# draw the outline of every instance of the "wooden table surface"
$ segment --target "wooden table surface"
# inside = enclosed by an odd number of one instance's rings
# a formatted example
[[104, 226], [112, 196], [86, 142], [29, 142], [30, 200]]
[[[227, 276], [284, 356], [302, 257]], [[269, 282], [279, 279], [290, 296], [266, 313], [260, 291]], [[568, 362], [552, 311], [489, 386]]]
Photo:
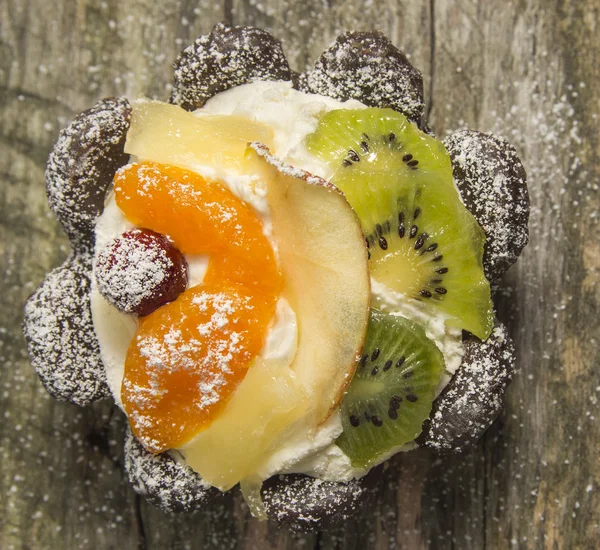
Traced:
[[[353, 549], [488, 549], [511, 548], [592, 549], [600, 548], [600, 335], [598, 318], [600, 301], [600, 5], [597, 0], [430, 0], [425, 2], [400, 0], [162, 0], [3, 0], [0, 4], [0, 274], [0, 548], [288, 549], [292, 548]], [[123, 418], [107, 401], [82, 410], [47, 397], [30, 365], [20, 329], [23, 303], [48, 270], [66, 258], [68, 243], [46, 205], [44, 182], [45, 161], [60, 129], [78, 112], [109, 95], [168, 97], [175, 53], [219, 21], [265, 27], [281, 39], [293, 68], [304, 69], [339, 32], [350, 29], [381, 29], [403, 50], [423, 73], [432, 127], [439, 136], [462, 127], [499, 133], [515, 144], [528, 170], [531, 199], [530, 244], [506, 278], [499, 314], [508, 324], [517, 345], [519, 371], [509, 391], [505, 413], [472, 452], [453, 458], [437, 458], [427, 452], [413, 452], [393, 461], [376, 501], [340, 531], [309, 536], [293, 536], [251, 519], [239, 494], [227, 495], [217, 507], [196, 516], [165, 516], [135, 496], [125, 479], [122, 462]]]

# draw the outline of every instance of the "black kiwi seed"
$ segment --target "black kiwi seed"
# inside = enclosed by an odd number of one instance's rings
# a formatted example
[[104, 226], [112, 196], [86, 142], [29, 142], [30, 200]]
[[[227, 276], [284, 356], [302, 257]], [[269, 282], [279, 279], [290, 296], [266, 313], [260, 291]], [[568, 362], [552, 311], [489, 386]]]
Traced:
[[405, 356], [403, 356], [397, 361], [396, 366], [397, 368], [401, 367], [405, 362], [406, 360]]
[[439, 287], [435, 289], [435, 292], [439, 294], [443, 295], [447, 293], [447, 289], [443, 287]]
[[398, 395], [394, 395], [390, 400], [389, 407], [390, 410], [394, 409], [395, 410], [399, 409], [400, 407], [401, 402], [403, 401], [402, 397]]
[[368, 354], [366, 354], [361, 358], [360, 365], [362, 367], [364, 367], [368, 361], [369, 357]]
[[448, 272], [448, 268], [444, 267], [437, 270], [436, 273], [440, 274], [444, 274]]
[[414, 238], [416, 235], [418, 231], [418, 227], [417, 225], [413, 225], [410, 230], [409, 236], [410, 238]]
[[380, 237], [382, 236], [383, 229], [381, 225], [382, 224], [376, 224], [375, 228], [377, 236]]
[[414, 403], [418, 400], [418, 397], [416, 395], [412, 394], [407, 394], [406, 397], [407, 401]]
[[439, 245], [437, 244], [439, 243], [433, 243], [427, 247], [424, 252], [431, 252], [437, 249]]
[[402, 157], [403, 162], [407, 162], [411, 160], [412, 160], [413, 157], [412, 154], [407, 154]]
[[388, 415], [390, 419], [395, 420], [398, 418], [398, 414], [397, 410], [390, 408], [388, 411]]
[[374, 367], [371, 372], [371, 376], [372, 374], [373, 376], [377, 375], [379, 369], [377, 368], [379, 367]]
[[419, 161], [415, 159], [408, 162], [407, 163], [408, 166], [412, 167], [416, 167], [418, 165]]
[[407, 379], [413, 376], [414, 372], [415, 371], [408, 371], [403, 374], [403, 378]]
[[349, 419], [352, 426], [354, 427], [358, 427], [360, 424], [360, 420], [357, 416], [353, 415], [350, 415]]
[[[435, 256], [432, 260], [434, 262], [438, 262], [442, 260], [443, 256], [444, 255], [437, 255], [439, 256]], [[438, 271], [438, 272], [439, 273], [441, 270]]]
[[345, 167], [348, 167], [352, 165], [353, 163], [349, 159], [345, 159], [342, 161], [342, 165]]
[[359, 162], [360, 160], [360, 158], [357, 152], [352, 149], [351, 148], [348, 152], [348, 156], [352, 162]]
[[383, 237], [379, 237], [378, 243], [382, 250], [387, 250], [388, 246], [386, 239]]
[[420, 290], [420, 295], [426, 298], [430, 298], [432, 297], [432, 293], [429, 291], [425, 289], [421, 289], [423, 290]]
[[383, 421], [382, 420], [379, 416], [375, 415], [371, 417], [372, 424], [376, 426], [376, 427], [380, 427], [383, 425]]
[[387, 136], [390, 143], [394, 142], [396, 138], [396, 135], [392, 132]]
[[418, 250], [423, 247], [424, 244], [428, 237], [427, 233], [422, 233], [417, 239], [415, 243], [414, 248], [416, 250]]
[[360, 145], [363, 152], [368, 153], [369, 151], [369, 147], [367, 142], [365, 141], [361, 141]]
[[[419, 216], [421, 212], [421, 209], [418, 207], [414, 210], [413, 218], [415, 221]], [[409, 156], [411, 156], [410, 154]]]
[[384, 372], [390, 369], [392, 365], [392, 360], [388, 360], [385, 364], [383, 368], [383, 370]]
[[379, 356], [380, 352], [380, 349], [379, 348], [375, 348], [372, 353], [371, 356], [371, 361], [375, 361]]

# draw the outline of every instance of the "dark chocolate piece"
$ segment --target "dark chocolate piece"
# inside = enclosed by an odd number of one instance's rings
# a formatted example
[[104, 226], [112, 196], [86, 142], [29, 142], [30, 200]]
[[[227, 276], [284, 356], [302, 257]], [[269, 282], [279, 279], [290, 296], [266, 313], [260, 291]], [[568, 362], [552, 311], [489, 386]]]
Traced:
[[443, 140], [452, 160], [454, 179], [459, 189], [463, 202], [475, 217], [486, 234], [483, 263], [486, 276], [491, 282], [496, 283], [511, 265], [515, 262], [528, 241], [529, 199], [526, 182], [526, 172], [513, 146], [497, 136], [466, 130], [455, 133]]
[[26, 303], [23, 328], [32, 364], [48, 392], [57, 399], [83, 406], [109, 395], [98, 343], [93, 326], [90, 307], [90, 280], [92, 268], [92, 257], [90, 253], [72, 254], [62, 266], [50, 272]]
[[263, 502], [269, 519], [281, 526], [300, 533], [307, 533], [337, 527], [354, 514], [375, 494], [384, 468], [380, 466], [373, 469], [363, 478], [346, 482], [334, 482], [324, 481], [300, 474], [275, 475], [263, 484], [262, 493]]
[[423, 433], [418, 438], [419, 443], [440, 453], [459, 452], [476, 443], [483, 434], [491, 425], [503, 409], [503, 400], [506, 389], [513, 377], [515, 360], [515, 350], [513, 342], [504, 326], [497, 321], [495, 327], [487, 340], [483, 342], [466, 332], [463, 339], [464, 353], [462, 363], [450, 382], [441, 394], [434, 402], [432, 412], [429, 419], [425, 421]]
[[176, 458], [174, 450], [155, 455], [147, 451], [128, 429], [125, 441], [125, 469], [134, 490], [139, 494], [147, 498], [150, 503], [167, 513], [178, 512], [192, 512], [202, 508], [213, 499], [223, 494], [217, 489], [210, 486], [203, 481], [201, 477], [182, 461]]
[[56, 215], [75, 249], [79, 250], [93, 246], [95, 222], [103, 210], [106, 191], [110, 185], [117, 169], [127, 162], [128, 156], [123, 153], [126, 136], [130, 123], [131, 107], [125, 98], [108, 98], [100, 101], [92, 108], [79, 114], [68, 127], [61, 131], [53, 150], [49, 157], [46, 170], [46, 184], [48, 200], [50, 207]]
[[316, 63], [314, 69], [300, 75], [297, 86], [303, 91], [315, 93], [341, 100], [356, 99], [368, 106], [384, 108], [388, 107], [400, 112], [416, 123], [421, 124], [424, 111], [423, 86], [422, 75], [394, 45], [381, 32], [348, 32], [339, 36], [333, 44], [324, 52]]
[[266, 31], [250, 27], [230, 27], [219, 22], [209, 34], [199, 38], [191, 45], [181, 52], [174, 65], [174, 84], [170, 102], [190, 111], [200, 108], [214, 95], [234, 87], [254, 81], [288, 81], [292, 79], [292, 73], [279, 41]]

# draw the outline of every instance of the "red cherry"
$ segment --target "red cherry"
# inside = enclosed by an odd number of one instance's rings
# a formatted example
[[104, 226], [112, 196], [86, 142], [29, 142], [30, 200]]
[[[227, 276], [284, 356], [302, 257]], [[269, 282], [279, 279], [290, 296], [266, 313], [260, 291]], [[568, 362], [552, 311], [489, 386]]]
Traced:
[[148, 315], [161, 306], [176, 299], [187, 287], [187, 264], [182, 254], [165, 236], [147, 229], [135, 229], [124, 233], [105, 246], [98, 256], [95, 268], [96, 279], [100, 292], [110, 303], [123, 312], [140, 316]]

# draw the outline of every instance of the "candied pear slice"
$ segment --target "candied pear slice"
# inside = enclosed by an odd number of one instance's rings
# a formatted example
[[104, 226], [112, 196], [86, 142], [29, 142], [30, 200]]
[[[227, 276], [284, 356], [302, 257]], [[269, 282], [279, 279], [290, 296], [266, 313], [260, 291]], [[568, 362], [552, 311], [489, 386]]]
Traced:
[[220, 415], [181, 450], [188, 464], [212, 485], [225, 490], [243, 480], [255, 485], [270, 476], [268, 460], [293, 434], [306, 433], [308, 437], [326, 420], [339, 403], [354, 373], [358, 355], [363, 345], [369, 319], [370, 285], [366, 247], [358, 219], [340, 191], [323, 180], [287, 166], [272, 157], [265, 146], [255, 144], [247, 153], [247, 169], [266, 181], [273, 231], [285, 280], [284, 295], [295, 313], [297, 325], [297, 350], [291, 361], [284, 362], [280, 359], [258, 358]]
[[207, 166], [217, 171], [228, 168], [239, 168], [244, 162], [244, 157], [248, 143], [257, 140], [269, 144], [273, 142], [273, 132], [269, 127], [246, 118], [232, 115], [196, 115], [177, 106], [157, 101], [141, 100], [134, 103], [131, 123], [125, 146], [125, 152], [142, 160], [149, 160], [164, 164], [172, 164], [192, 170]]

